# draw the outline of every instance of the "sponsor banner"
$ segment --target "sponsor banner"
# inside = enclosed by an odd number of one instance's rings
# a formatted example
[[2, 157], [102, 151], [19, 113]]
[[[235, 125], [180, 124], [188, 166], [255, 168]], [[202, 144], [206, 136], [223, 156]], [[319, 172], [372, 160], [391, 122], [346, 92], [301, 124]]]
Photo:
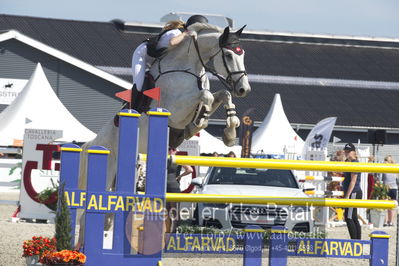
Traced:
[[244, 113], [241, 119], [241, 133], [239, 141], [239, 143], [242, 147], [241, 156], [243, 158], [250, 158], [251, 150], [252, 138], [253, 128], [253, 124], [254, 122], [251, 117], [252, 114], [255, 109], [254, 108], [250, 108]]
[[25, 86], [27, 84], [28, 80], [22, 79], [14, 79], [0, 78], [0, 104], [7, 105], [11, 104], [19, 94]]
[[57, 184], [59, 176], [59, 163], [53, 160], [53, 153], [59, 150], [59, 145], [50, 144], [55, 140], [63, 136], [62, 130], [44, 129], [35, 129], [27, 128], [25, 131], [23, 145], [22, 174], [22, 180], [20, 194], [21, 211], [19, 215], [20, 218], [33, 219], [39, 219], [52, 220], [55, 216], [53, 211], [49, 208], [50, 204], [43, 204], [38, 201], [37, 196], [40, 192], [47, 188], [52, 188], [53, 184]]
[[371, 241], [367, 240], [352, 240], [330, 239], [296, 239], [296, 246], [294, 251], [290, 251], [290, 256], [294, 256], [327, 257], [348, 258], [361, 259], [370, 259], [370, 246]]
[[305, 142], [302, 154], [302, 159], [307, 160], [309, 160], [308, 155], [308, 151], [313, 150], [322, 150], [327, 147], [328, 142], [330, 138], [337, 118], [335, 117], [329, 117], [320, 121], [311, 131], [308, 135]]
[[87, 193], [86, 191], [78, 190], [69, 190], [64, 192], [67, 205], [71, 208], [82, 208], [92, 212], [126, 212], [141, 213], [145, 212], [150, 213], [162, 213], [164, 210], [164, 199], [160, 197], [152, 197], [144, 195], [127, 195], [124, 193], [115, 193], [111, 192], [93, 193], [95, 192]]
[[237, 235], [229, 235], [193, 234], [166, 234], [166, 244], [163, 252], [170, 253], [203, 253], [236, 254], [242, 254], [243, 250], [242, 241], [239, 245]]

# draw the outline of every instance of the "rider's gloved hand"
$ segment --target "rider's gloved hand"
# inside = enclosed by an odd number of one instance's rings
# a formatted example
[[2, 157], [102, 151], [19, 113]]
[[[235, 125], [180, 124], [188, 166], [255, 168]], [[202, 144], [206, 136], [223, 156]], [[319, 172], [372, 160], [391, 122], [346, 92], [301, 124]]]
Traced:
[[194, 37], [196, 40], [197, 36], [197, 32], [195, 31], [190, 31], [188, 30], [185, 32], [187, 36]]

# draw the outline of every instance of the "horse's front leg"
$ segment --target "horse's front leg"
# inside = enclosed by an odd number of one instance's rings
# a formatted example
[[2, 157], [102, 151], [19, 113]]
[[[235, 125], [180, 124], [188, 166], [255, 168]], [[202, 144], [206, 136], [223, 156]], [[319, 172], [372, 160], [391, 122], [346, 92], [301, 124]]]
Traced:
[[232, 102], [232, 97], [229, 91], [225, 90], [220, 90], [213, 94], [214, 98], [214, 102], [213, 102], [211, 110], [211, 114], [216, 111], [216, 110], [223, 102], [226, 112], [227, 116], [226, 123], [226, 127], [224, 130], [223, 141], [226, 146], [232, 146], [235, 144], [236, 134], [236, 128], [240, 126], [240, 121], [236, 114], [235, 106]]
[[184, 138], [187, 139], [191, 138], [193, 136], [197, 133], [202, 129], [207, 127], [208, 125], [209, 118], [214, 100], [213, 94], [208, 90], [202, 90], [199, 99], [199, 101], [197, 109], [195, 113], [193, 121], [186, 126], [184, 132]]

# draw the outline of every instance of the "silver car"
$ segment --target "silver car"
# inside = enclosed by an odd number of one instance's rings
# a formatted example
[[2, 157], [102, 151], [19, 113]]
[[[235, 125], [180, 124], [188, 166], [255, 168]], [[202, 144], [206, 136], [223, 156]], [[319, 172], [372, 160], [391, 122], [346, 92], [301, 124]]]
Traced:
[[[253, 224], [258, 225], [266, 229], [276, 225], [281, 225], [286, 227], [290, 230], [305, 232], [312, 232], [314, 224], [312, 217], [312, 209], [308, 206], [289, 206], [240, 204], [221, 204], [199, 203], [195, 211], [194, 216], [196, 223], [201, 226], [212, 226], [222, 229], [242, 228], [248, 225]], [[204, 179], [196, 178], [192, 182], [197, 188], [195, 193], [206, 194], [233, 195], [267, 196], [286, 197], [308, 197], [299, 186], [299, 185], [291, 170], [260, 169], [238, 168], [212, 167], [209, 170]]]

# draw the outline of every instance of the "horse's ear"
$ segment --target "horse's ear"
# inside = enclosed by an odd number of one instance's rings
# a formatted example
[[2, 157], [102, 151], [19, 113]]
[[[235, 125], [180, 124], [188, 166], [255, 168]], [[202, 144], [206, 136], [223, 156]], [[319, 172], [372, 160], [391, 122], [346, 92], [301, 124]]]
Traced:
[[225, 28], [223, 34], [223, 35], [227, 35], [227, 37], [230, 32], [230, 28], [228, 26], [226, 27]]
[[240, 34], [241, 36], [243, 30], [246, 26], [245, 24], [243, 27], [238, 30], [235, 34], [239, 37], [240, 37]]
[[226, 27], [224, 30], [223, 34], [220, 36], [219, 41], [220, 44], [223, 44], [228, 40], [230, 31], [229, 27]]

